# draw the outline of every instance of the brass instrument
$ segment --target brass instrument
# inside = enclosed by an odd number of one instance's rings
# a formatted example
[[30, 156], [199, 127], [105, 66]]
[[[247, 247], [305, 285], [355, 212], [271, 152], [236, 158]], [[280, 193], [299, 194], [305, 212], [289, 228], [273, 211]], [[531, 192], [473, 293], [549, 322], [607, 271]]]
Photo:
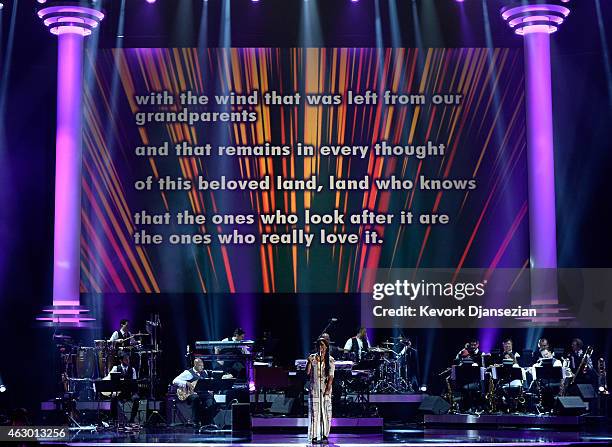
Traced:
[[490, 413], [494, 413], [497, 411], [495, 391], [495, 385], [493, 380], [493, 376], [492, 372], [489, 372], [488, 389], [485, 398], [487, 402], [489, 408], [488, 409]]
[[601, 394], [608, 395], [609, 391], [607, 385], [607, 376], [606, 363], [603, 358], [599, 358], [598, 363], [598, 389]]
[[525, 404], [526, 400], [524, 390], [522, 382], [519, 391], [519, 395], [517, 398], [517, 403], [522, 406], [523, 405]]
[[449, 375], [445, 377], [445, 380], [447, 388], [447, 392], [446, 394], [447, 400], [450, 404], [450, 408], [449, 413], [456, 413], [458, 409], [457, 407], [457, 403], [455, 401], [451, 383], [450, 380], [450, 375]]
[[536, 390], [538, 394], [538, 402], [536, 405], [536, 409], [540, 415], [541, 412], [542, 414], [542, 409], [544, 406], [543, 398], [543, 394], [540, 382], [540, 379], [536, 379], [535, 382]]
[[577, 378], [583, 370], [585, 368], [586, 362], [591, 356], [593, 353], [593, 348], [592, 346], [588, 346], [585, 351], [580, 364], [575, 374], [570, 382], [570, 386], [574, 384]]

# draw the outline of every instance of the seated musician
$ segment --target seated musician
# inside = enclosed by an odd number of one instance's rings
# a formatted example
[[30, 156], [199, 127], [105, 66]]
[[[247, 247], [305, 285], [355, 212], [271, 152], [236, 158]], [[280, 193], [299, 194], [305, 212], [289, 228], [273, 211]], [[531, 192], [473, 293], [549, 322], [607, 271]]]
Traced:
[[[505, 338], [502, 343], [502, 351], [498, 358], [496, 363], [503, 365], [507, 365], [509, 364], [514, 368], [520, 368], [518, 361], [520, 357], [519, 353], [514, 351], [513, 346], [513, 342], [511, 338]], [[506, 384], [505, 383], [504, 387], [519, 388], [523, 385], [521, 380], [513, 380]]]
[[369, 342], [367, 338], [366, 327], [360, 327], [357, 334], [346, 341], [344, 348], [344, 350], [350, 352], [354, 358], [352, 360], [357, 362], [362, 360], [363, 354], [369, 350]]
[[479, 371], [478, 367], [482, 359], [482, 354], [479, 349], [479, 341], [472, 338], [456, 356], [454, 362], [457, 367], [456, 372], [455, 385], [461, 393], [462, 397], [461, 405], [462, 409], [466, 411], [475, 410], [482, 407], [484, 403], [482, 399], [483, 391], [479, 373], [475, 376], [474, 371]]
[[123, 318], [120, 322], [120, 327], [118, 330], [114, 331], [109, 340], [109, 342], [118, 344], [116, 346], [126, 346], [137, 343], [135, 339], [131, 335], [128, 328], [129, 324], [129, 320]]
[[475, 338], [471, 338], [465, 345], [463, 349], [456, 355], [455, 360], [455, 364], [460, 364], [467, 360], [470, 360], [480, 366], [482, 366], [482, 353], [479, 349], [479, 340]]
[[[235, 360], [231, 361], [218, 361], [219, 365], [223, 368], [224, 372], [231, 375], [233, 377], [244, 380], [246, 379], [246, 368], [245, 361], [241, 360]], [[226, 348], [216, 348], [215, 351], [218, 354], [228, 354], [245, 355], [249, 354], [249, 349], [245, 346], [240, 347]], [[236, 328], [233, 333], [232, 337], [227, 337], [220, 341], [224, 342], [237, 342], [244, 341], [246, 333], [242, 328]]]
[[[114, 392], [111, 398], [111, 416], [113, 420], [117, 420], [119, 401], [124, 402], [130, 400], [132, 401], [132, 408], [129, 423], [134, 423], [139, 407], [140, 396], [136, 393], [133, 394], [122, 391], [117, 394]], [[137, 373], [135, 368], [130, 365], [130, 358], [129, 354], [124, 354], [121, 358], [121, 364], [113, 366], [108, 375], [103, 380], [111, 380], [111, 374], [117, 373], [121, 374], [120, 379], [127, 380], [137, 380]]]
[[[207, 425], [212, 423], [215, 409], [215, 403], [213, 393], [208, 391], [199, 393], [196, 392], [190, 395], [186, 400], [192, 406], [192, 421], [194, 425], [198, 426], [202, 424]], [[186, 388], [193, 385], [194, 382], [198, 380], [208, 378], [208, 374], [204, 369], [203, 361], [199, 358], [196, 358], [193, 363], [193, 367], [185, 370], [174, 379], [172, 383], [179, 387]]]
[[513, 342], [511, 338], [505, 338], [502, 343], [502, 351], [496, 360], [496, 363], [503, 364], [505, 359], [507, 361], [512, 359], [512, 364], [518, 366], [518, 360], [521, 355], [513, 350]]
[[549, 349], [542, 349], [542, 350], [538, 352], [540, 353], [540, 357], [537, 361], [535, 366], [541, 366], [546, 363], [548, 359], [553, 360], [550, 362], [553, 367], [561, 367], [563, 363], [559, 360], [554, 358], [554, 354], [553, 352], [548, 350]]
[[532, 356], [532, 357], [534, 361], [538, 361], [539, 359], [543, 358], [542, 353], [544, 350], [548, 351], [551, 356], [554, 357], [554, 352], [546, 338], [540, 338], [538, 341], [537, 345], [537, 349], [533, 351]]
[[551, 379], [543, 372], [548, 368], [561, 368], [563, 365], [561, 361], [553, 357], [553, 352], [546, 349], [539, 350], [540, 357], [533, 366], [533, 370], [536, 376], [531, 375], [538, 380], [535, 388], [539, 393], [541, 405], [545, 408], [552, 408], [554, 404], [554, 398], [559, 393], [561, 384], [561, 377]]

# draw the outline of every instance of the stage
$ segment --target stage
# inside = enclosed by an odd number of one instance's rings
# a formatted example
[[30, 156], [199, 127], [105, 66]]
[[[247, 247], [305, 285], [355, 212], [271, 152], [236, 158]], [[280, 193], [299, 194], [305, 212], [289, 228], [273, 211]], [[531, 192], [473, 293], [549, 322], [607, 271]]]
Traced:
[[342, 447], [415, 446], [612, 446], [612, 421], [609, 367], [612, 356], [612, 203], [609, 182], [612, 159], [612, 0], [0, 0], [0, 343], [0, 447], [19, 426], [25, 435], [56, 427], [66, 439], [38, 439], [46, 445], [195, 445], [273, 447], [321, 443]]
[[[598, 432], [553, 431], [540, 429], [466, 430], [424, 429], [416, 427], [387, 428], [384, 432], [352, 434], [331, 434], [328, 445], [341, 447], [394, 446], [476, 446], [480, 447], [491, 446], [497, 447], [532, 446], [596, 446], [611, 445], [612, 437]], [[72, 440], [66, 444], [72, 446], [128, 445], [133, 446], [151, 446], [155, 445], [184, 446], [200, 445], [270, 447], [289, 445], [310, 445], [305, 434], [281, 433], [254, 433], [250, 440], [239, 436], [232, 436], [231, 431], [197, 434], [192, 430], [175, 428], [170, 430], [150, 429], [128, 434], [104, 432], [90, 433], [75, 433]]]

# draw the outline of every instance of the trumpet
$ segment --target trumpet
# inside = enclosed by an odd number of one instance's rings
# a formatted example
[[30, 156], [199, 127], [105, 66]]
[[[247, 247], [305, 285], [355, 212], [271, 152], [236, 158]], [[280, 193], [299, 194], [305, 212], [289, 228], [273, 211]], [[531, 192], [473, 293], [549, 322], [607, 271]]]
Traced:
[[600, 393], [604, 395], [608, 395], [609, 391], [607, 385], [607, 376], [606, 363], [603, 358], [599, 358], [598, 363], [598, 389]]

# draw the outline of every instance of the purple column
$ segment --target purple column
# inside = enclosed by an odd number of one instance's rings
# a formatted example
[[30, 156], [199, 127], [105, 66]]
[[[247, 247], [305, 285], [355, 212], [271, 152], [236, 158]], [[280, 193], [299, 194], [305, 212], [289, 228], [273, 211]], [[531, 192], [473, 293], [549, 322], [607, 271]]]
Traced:
[[103, 13], [95, 9], [82, 6], [77, 2], [62, 2], [62, 5], [46, 7], [38, 11], [38, 15], [53, 34], [58, 36], [57, 128], [56, 139], [55, 206], [54, 233], [53, 298], [53, 309], [44, 309], [53, 316], [39, 318], [39, 320], [63, 324], [78, 324], [91, 319], [81, 317], [87, 310], [80, 307], [80, 238], [82, 134], [83, 58], [83, 46], [85, 36], [90, 35], [104, 17]]
[[[534, 0], [525, 2], [514, 2], [501, 10], [503, 18], [516, 34], [524, 37], [525, 78], [526, 92], [529, 218], [530, 244], [531, 288], [532, 305], [557, 305], [556, 269], [557, 265], [554, 160], [551, 72], [550, 51], [550, 34], [556, 32], [571, 10], [561, 4], [568, 2], [551, 0], [541, 4]], [[549, 321], [557, 320], [553, 316]]]

